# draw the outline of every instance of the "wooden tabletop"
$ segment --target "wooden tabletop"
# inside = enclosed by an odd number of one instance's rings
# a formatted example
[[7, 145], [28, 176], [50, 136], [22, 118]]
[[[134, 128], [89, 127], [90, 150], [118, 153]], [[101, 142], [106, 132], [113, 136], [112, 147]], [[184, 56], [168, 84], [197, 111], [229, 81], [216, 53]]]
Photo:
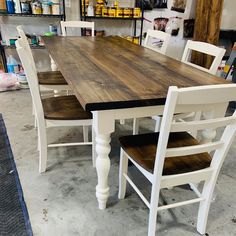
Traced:
[[43, 37], [46, 47], [66, 80], [73, 90], [84, 109], [88, 111], [124, 108], [164, 104], [169, 86], [185, 87], [227, 83], [224, 79], [216, 77], [161, 54], [132, 43], [126, 40], [116, 36], [102, 37], [62, 37], [57, 36], [53, 37]]

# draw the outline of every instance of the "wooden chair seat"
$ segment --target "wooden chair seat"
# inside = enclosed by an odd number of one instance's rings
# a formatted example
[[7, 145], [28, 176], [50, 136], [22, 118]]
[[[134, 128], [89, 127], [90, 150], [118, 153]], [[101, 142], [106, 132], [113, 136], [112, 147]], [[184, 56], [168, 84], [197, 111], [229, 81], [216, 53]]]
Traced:
[[92, 115], [90, 112], [86, 112], [78, 101], [76, 97], [73, 95], [69, 95], [71, 96], [66, 96], [52, 97], [44, 99], [42, 99], [42, 103], [44, 111], [44, 115], [46, 119], [61, 120], [77, 120], [92, 119]]
[[[159, 137], [159, 133], [151, 133], [149, 134], [145, 134], [121, 137], [120, 140], [121, 145], [125, 152], [136, 162], [149, 172], [153, 174], [156, 152], [158, 139]], [[163, 175], [168, 175], [179, 174], [187, 172], [196, 171], [205, 168], [209, 167], [211, 162], [211, 157], [207, 152], [199, 154], [184, 156], [165, 158], [165, 161], [163, 171]], [[191, 146], [199, 144], [197, 140], [192, 137], [189, 133], [185, 132], [178, 133], [171, 133], [169, 137], [168, 148], [171, 148], [187, 146]]]
[[48, 71], [46, 72], [38, 72], [38, 80], [40, 85], [67, 85], [67, 83], [60, 71]]

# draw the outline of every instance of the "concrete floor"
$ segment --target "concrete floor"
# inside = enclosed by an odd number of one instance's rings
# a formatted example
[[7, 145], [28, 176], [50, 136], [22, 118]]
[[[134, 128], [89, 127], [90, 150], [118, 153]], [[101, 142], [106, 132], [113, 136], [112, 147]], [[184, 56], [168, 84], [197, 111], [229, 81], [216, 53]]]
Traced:
[[[65, 236], [70, 235], [93, 236], [138, 236], [147, 235], [148, 212], [147, 208], [134, 191], [129, 186], [126, 199], [119, 201], [117, 197], [118, 185], [119, 147], [117, 140], [118, 135], [131, 133], [130, 121], [123, 126], [117, 123], [116, 132], [112, 137], [111, 169], [109, 177], [110, 193], [108, 208], [104, 211], [98, 210], [95, 194], [95, 187], [97, 182], [96, 171], [91, 164], [91, 147], [75, 147], [53, 148], [49, 150], [48, 159], [48, 170], [45, 174], [39, 175], [38, 170], [37, 133], [33, 126], [33, 120], [30, 95], [28, 89], [19, 91], [0, 93], [0, 111], [3, 115], [7, 128], [22, 186], [29, 213], [34, 235], [47, 236]], [[225, 235], [230, 236], [236, 235], [236, 170], [236, 161], [235, 157], [236, 149], [236, 142], [234, 142], [221, 171], [215, 191], [216, 199], [211, 206], [207, 229], [208, 235], [213, 236]], [[157, 223], [157, 236], [199, 235], [196, 230], [197, 204], [159, 212]], [[68, 129], [50, 130], [49, 135], [51, 142], [70, 138], [75, 139], [82, 137], [81, 130], [77, 129]], [[163, 194], [168, 203], [191, 197], [193, 193], [184, 187], [177, 187], [172, 190], [164, 190]], [[151, 193], [149, 183], [138, 175], [135, 169], [131, 167], [130, 173], [147, 196]], [[141, 125], [152, 129], [154, 124], [152, 120], [144, 120]], [[58, 137], [60, 132], [62, 138]]]

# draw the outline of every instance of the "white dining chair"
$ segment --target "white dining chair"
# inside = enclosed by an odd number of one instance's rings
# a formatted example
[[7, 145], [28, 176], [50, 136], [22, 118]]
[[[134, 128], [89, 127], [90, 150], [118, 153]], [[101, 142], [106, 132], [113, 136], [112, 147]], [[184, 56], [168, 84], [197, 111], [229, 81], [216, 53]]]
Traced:
[[160, 53], [165, 54], [171, 38], [171, 35], [167, 33], [161, 31], [148, 29], [146, 37], [144, 43], [144, 47], [145, 47]]
[[[17, 51], [25, 71], [26, 76], [28, 81], [33, 102], [35, 109], [38, 127], [39, 149], [40, 154], [39, 161], [39, 172], [41, 173], [46, 171], [47, 163], [47, 147], [61, 147], [65, 146], [86, 145], [92, 145], [93, 164], [95, 167], [95, 152], [93, 142], [94, 144], [94, 136], [92, 131], [92, 142], [84, 141], [85, 142], [51, 144], [48, 144], [47, 139], [46, 129], [50, 127], [63, 127], [78, 126], [85, 127], [92, 126], [92, 115], [90, 112], [86, 112], [80, 104], [77, 99], [74, 95], [63, 96], [53, 97], [42, 99], [39, 90], [37, 74], [35, 70], [31, 60], [26, 49], [26, 45], [24, 45], [24, 41], [22, 39], [18, 39], [16, 42]], [[88, 138], [83, 138], [85, 140]]]
[[[184, 50], [183, 56], [181, 61], [189, 65], [201, 70], [210, 74], [215, 75], [224, 55], [226, 51], [225, 49], [216, 46], [208, 43], [196, 41], [188, 40]], [[214, 58], [210, 68], [208, 69], [201, 66], [195, 64], [190, 61], [191, 59], [191, 51], [195, 51], [203, 53], [209, 55], [213, 56]], [[183, 119], [181, 120], [184, 121], [186, 117], [187, 118], [192, 117], [192, 119], [197, 119], [201, 116], [201, 112], [196, 114], [192, 113], [190, 114], [183, 114], [181, 115]], [[162, 117], [154, 116], [156, 117], [152, 117], [156, 120], [155, 127], [155, 132], [159, 131]], [[196, 136], [193, 131], [192, 135]]]
[[[37, 72], [39, 85], [41, 90], [58, 90], [56, 91], [65, 90], [69, 90], [69, 87], [67, 83], [62, 74], [58, 71], [47, 71], [43, 72]], [[37, 71], [33, 55], [28, 41], [25, 33], [22, 26], [20, 25], [16, 27], [20, 38], [24, 41], [25, 48], [32, 63], [33, 68], [36, 72]]]
[[61, 26], [62, 36], [67, 36], [67, 34], [66, 29], [69, 28], [84, 28], [91, 29], [91, 35], [94, 36], [94, 22], [80, 21], [61, 21]]
[[[57, 96], [60, 94], [60, 91], [67, 91], [67, 94], [70, 89], [66, 81], [60, 71], [45, 71], [43, 72], [37, 72], [39, 86], [41, 93], [42, 97], [44, 92], [52, 91], [56, 94], [53, 94]], [[28, 41], [25, 33], [22, 26], [20, 25], [16, 27], [20, 38], [23, 40], [25, 48], [30, 59], [34, 70], [37, 71], [34, 59], [30, 45]], [[33, 104], [33, 116], [35, 113], [35, 109]], [[35, 127], [37, 127], [37, 122], [35, 116]]]
[[[197, 231], [201, 234], [205, 234], [208, 214], [215, 185], [222, 165], [227, 155], [227, 153], [234, 139], [236, 128], [236, 111], [233, 115], [225, 117], [223, 113], [226, 109], [228, 102], [236, 100], [236, 85], [232, 84], [225, 85], [217, 85], [183, 88], [179, 89], [174, 86], [170, 87], [168, 93], [163, 115], [160, 132], [129, 136], [120, 137], [121, 150], [120, 161], [119, 186], [119, 192], [118, 197], [122, 200], [125, 196], [127, 180], [147, 206], [149, 209], [149, 217], [148, 236], [155, 236], [157, 212], [162, 210], [194, 203], [200, 203], [198, 212]], [[196, 194], [196, 198], [189, 200], [162, 205], [159, 204], [160, 189], [192, 183], [199, 183], [204, 182], [202, 192], [197, 188], [195, 184], [190, 184]], [[128, 160], [130, 160], [134, 165], [148, 180], [152, 185], [150, 203], [144, 196], [128, 175]], [[199, 142], [188, 132], [194, 130], [217, 129], [224, 127], [223, 133], [215, 140], [203, 144]], [[174, 114], [178, 113], [195, 112], [200, 110], [215, 115], [213, 117], [203, 120], [179, 122], [174, 119]]]
[[[183, 56], [181, 61], [196, 68], [209, 73], [213, 75], [215, 75], [224, 55], [226, 51], [225, 49], [221, 48], [211, 44], [204, 42], [188, 40], [184, 50]], [[195, 64], [191, 62], [191, 53], [192, 51], [196, 51], [202, 53], [213, 56], [214, 58], [212, 63], [209, 69], [203, 67]]]

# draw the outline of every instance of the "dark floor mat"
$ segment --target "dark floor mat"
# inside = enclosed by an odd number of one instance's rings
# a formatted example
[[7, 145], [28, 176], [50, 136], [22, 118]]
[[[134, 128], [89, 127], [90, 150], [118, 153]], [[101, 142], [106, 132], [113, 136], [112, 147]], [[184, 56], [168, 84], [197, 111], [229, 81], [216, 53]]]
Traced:
[[33, 235], [27, 210], [19, 178], [15, 164], [5, 125], [1, 113], [0, 116], [0, 236], [26, 236]]

